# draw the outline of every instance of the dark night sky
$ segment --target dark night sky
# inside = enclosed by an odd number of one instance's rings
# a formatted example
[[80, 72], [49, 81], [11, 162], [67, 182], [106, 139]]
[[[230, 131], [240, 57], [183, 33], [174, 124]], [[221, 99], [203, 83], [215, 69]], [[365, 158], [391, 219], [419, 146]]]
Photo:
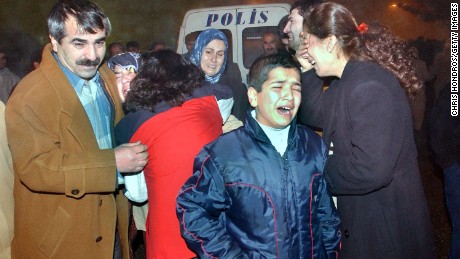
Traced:
[[[197, 0], [193, 1], [179, 0], [146, 1], [134, 0], [95, 0], [105, 11], [111, 20], [113, 29], [109, 41], [119, 40], [125, 42], [131, 40], [136, 40], [140, 42], [142, 47], [146, 48], [151, 42], [159, 40], [166, 42], [171, 48], [175, 48], [178, 31], [184, 14], [189, 9], [222, 5], [229, 5], [265, 3], [287, 3], [292, 4], [293, 0], [229, 0], [225, 1], [211, 0]], [[448, 24], [439, 22], [424, 22], [441, 14], [442, 18], [450, 15], [449, 1], [443, 0], [411, 0], [401, 1], [379, 0], [336, 0], [351, 10], [356, 16], [358, 23], [378, 20], [384, 23], [403, 38], [412, 39], [422, 36], [426, 38], [445, 39], [449, 36]], [[45, 19], [55, 0], [0, 0], [0, 29], [11, 29], [24, 32], [37, 40], [41, 45], [48, 42]], [[399, 7], [389, 7], [393, 3], [399, 3]]]

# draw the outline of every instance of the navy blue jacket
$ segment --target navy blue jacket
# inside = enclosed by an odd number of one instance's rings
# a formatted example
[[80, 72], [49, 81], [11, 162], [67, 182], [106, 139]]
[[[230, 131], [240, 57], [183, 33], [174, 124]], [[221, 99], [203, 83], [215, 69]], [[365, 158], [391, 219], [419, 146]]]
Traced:
[[248, 113], [245, 126], [226, 134], [204, 147], [195, 160], [194, 167], [195, 173], [183, 186], [177, 198], [177, 212], [181, 227], [182, 235], [190, 248], [203, 258], [336, 258], [340, 243], [341, 235], [339, 229], [340, 221], [322, 174], [325, 163], [326, 148], [320, 137], [314, 132], [303, 126], [291, 124], [288, 140], [288, 146], [283, 156], [279, 154], [258, 124]]

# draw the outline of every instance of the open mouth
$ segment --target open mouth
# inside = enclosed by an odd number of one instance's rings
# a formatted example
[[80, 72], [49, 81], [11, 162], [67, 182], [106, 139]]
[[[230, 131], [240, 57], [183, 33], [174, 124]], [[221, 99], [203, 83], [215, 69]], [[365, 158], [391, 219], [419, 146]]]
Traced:
[[282, 107], [278, 107], [277, 109], [280, 114], [285, 115], [290, 115], [292, 108], [287, 106], [280, 106]]

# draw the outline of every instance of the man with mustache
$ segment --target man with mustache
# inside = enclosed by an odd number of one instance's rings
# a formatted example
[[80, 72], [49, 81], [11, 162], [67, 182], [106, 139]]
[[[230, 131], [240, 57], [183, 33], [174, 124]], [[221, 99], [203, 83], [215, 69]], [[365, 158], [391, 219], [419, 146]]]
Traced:
[[[294, 3], [291, 7], [287, 22], [284, 28], [283, 32], [287, 35], [288, 39], [288, 46], [294, 56], [298, 50], [300, 45], [301, 40], [300, 35], [303, 30], [304, 15], [307, 10], [312, 6], [323, 2], [323, 0], [299, 0]], [[300, 124], [307, 125], [307, 120], [310, 115], [306, 106], [306, 94], [302, 92], [302, 100], [297, 117], [297, 119]], [[328, 85], [330, 80], [326, 79], [324, 82], [324, 86]], [[302, 88], [303, 92], [306, 88]]]
[[8, 103], [6, 110], [8, 140], [13, 158], [15, 177], [14, 195], [15, 203], [15, 231], [12, 247], [12, 258], [129, 258], [127, 235], [128, 225], [128, 201], [118, 190], [124, 181], [120, 173], [135, 172], [142, 170], [147, 160], [146, 146], [136, 143], [115, 147], [113, 141], [113, 126], [123, 115], [114, 75], [106, 65], [101, 65], [106, 49], [105, 41], [111, 29], [109, 20], [98, 6], [86, 0], [60, 0], [55, 4], [48, 18], [48, 29], [51, 42], [43, 50], [41, 65], [19, 83]]
[[277, 52], [277, 36], [274, 32], [268, 31], [262, 35], [262, 47], [264, 51], [264, 52], [263, 56], [267, 56], [269, 55], [276, 54]]

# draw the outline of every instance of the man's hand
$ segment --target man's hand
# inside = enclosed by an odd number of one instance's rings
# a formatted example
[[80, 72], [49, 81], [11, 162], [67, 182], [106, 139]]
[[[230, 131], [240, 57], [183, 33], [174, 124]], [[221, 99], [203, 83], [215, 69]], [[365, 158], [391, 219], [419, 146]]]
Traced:
[[117, 170], [122, 173], [126, 173], [137, 172], [141, 171], [147, 163], [148, 157], [147, 146], [142, 144], [138, 141], [139, 142], [122, 144], [114, 149], [115, 153], [116, 162]]
[[225, 123], [222, 127], [223, 133], [226, 133], [238, 128], [244, 125], [243, 124], [243, 123], [234, 116], [232, 115], [231, 114]]
[[301, 67], [302, 72], [305, 72], [313, 68], [314, 63], [308, 53], [308, 44], [309, 38], [307, 33], [303, 32], [300, 34], [301, 42], [295, 56]]

